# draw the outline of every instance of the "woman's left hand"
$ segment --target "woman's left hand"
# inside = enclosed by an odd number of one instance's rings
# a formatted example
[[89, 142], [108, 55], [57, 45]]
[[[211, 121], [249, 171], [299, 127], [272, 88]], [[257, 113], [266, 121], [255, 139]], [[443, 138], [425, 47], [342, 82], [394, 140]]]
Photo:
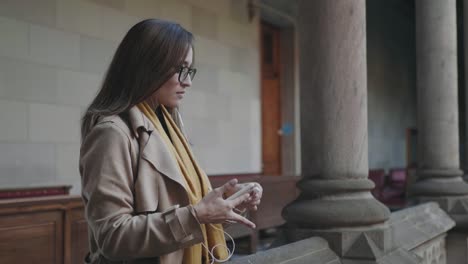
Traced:
[[[241, 212], [243, 212], [247, 209], [248, 210], [256, 211], [261, 201], [262, 195], [263, 193], [263, 189], [261, 185], [257, 183], [253, 183], [256, 185], [250, 193], [250, 199], [244, 202], [235, 208]], [[236, 191], [242, 188], [244, 184], [237, 184], [236, 188], [235, 189]]]

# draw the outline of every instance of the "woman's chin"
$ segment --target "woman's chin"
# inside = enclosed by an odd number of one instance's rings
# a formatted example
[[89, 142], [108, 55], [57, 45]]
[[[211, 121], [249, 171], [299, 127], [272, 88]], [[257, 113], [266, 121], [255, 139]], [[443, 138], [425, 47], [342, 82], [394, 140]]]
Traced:
[[169, 102], [165, 104], [164, 104], [166, 108], [178, 108], [180, 105], [181, 100], [178, 100], [173, 102]]

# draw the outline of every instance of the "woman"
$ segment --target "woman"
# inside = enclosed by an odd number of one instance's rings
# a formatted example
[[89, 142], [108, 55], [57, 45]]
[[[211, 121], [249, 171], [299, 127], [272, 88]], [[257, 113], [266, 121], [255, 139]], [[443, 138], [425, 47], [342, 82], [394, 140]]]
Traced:
[[151, 19], [142, 21], [131, 28], [119, 46], [108, 70], [101, 89], [85, 113], [82, 120], [82, 144], [80, 154], [80, 171], [82, 179], [82, 196], [85, 203], [85, 213], [88, 224], [90, 252], [85, 260], [89, 263], [160, 263], [171, 264], [184, 263], [204, 264], [229, 258], [221, 223], [238, 222], [255, 229], [254, 224], [232, 210], [256, 209], [262, 195], [261, 186], [258, 193], [249, 193], [232, 200], [225, 200], [226, 196], [241, 188], [235, 179], [212, 191], [208, 179], [195, 160], [184, 135], [177, 109], [196, 72], [193, 66], [193, 35], [179, 25], [166, 21]]

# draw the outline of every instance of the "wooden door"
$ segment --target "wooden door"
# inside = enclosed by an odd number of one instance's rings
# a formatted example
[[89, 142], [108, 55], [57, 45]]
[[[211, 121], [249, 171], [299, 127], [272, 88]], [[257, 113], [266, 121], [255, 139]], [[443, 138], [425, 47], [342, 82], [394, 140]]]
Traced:
[[262, 165], [263, 174], [272, 175], [281, 175], [281, 139], [280, 135], [281, 123], [280, 92], [280, 33], [279, 29], [262, 21], [261, 28], [261, 77], [262, 81], [261, 85], [262, 119]]
[[1, 215], [0, 220], [0, 263], [4, 263], [53, 264], [62, 264], [63, 263], [63, 213], [58, 210], [54, 210], [39, 212], [21, 212], [21, 208], [15, 208], [10, 211], [18, 210], [18, 214]]

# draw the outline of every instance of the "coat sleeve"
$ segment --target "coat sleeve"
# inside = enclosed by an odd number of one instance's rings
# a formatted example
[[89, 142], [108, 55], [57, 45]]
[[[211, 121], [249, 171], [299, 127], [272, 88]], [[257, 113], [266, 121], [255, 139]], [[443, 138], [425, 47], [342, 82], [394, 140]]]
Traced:
[[193, 207], [189, 206], [179, 208], [175, 207], [166, 211], [144, 215], [136, 215], [134, 210], [133, 177], [131, 155], [131, 142], [129, 137], [122, 129], [112, 122], [107, 122], [96, 125], [82, 143], [80, 154], [80, 171], [82, 179], [82, 194], [85, 204], [85, 213], [88, 224], [101, 254], [109, 260], [121, 260], [156, 257], [202, 242], [203, 238], [201, 227], [196, 217]]

